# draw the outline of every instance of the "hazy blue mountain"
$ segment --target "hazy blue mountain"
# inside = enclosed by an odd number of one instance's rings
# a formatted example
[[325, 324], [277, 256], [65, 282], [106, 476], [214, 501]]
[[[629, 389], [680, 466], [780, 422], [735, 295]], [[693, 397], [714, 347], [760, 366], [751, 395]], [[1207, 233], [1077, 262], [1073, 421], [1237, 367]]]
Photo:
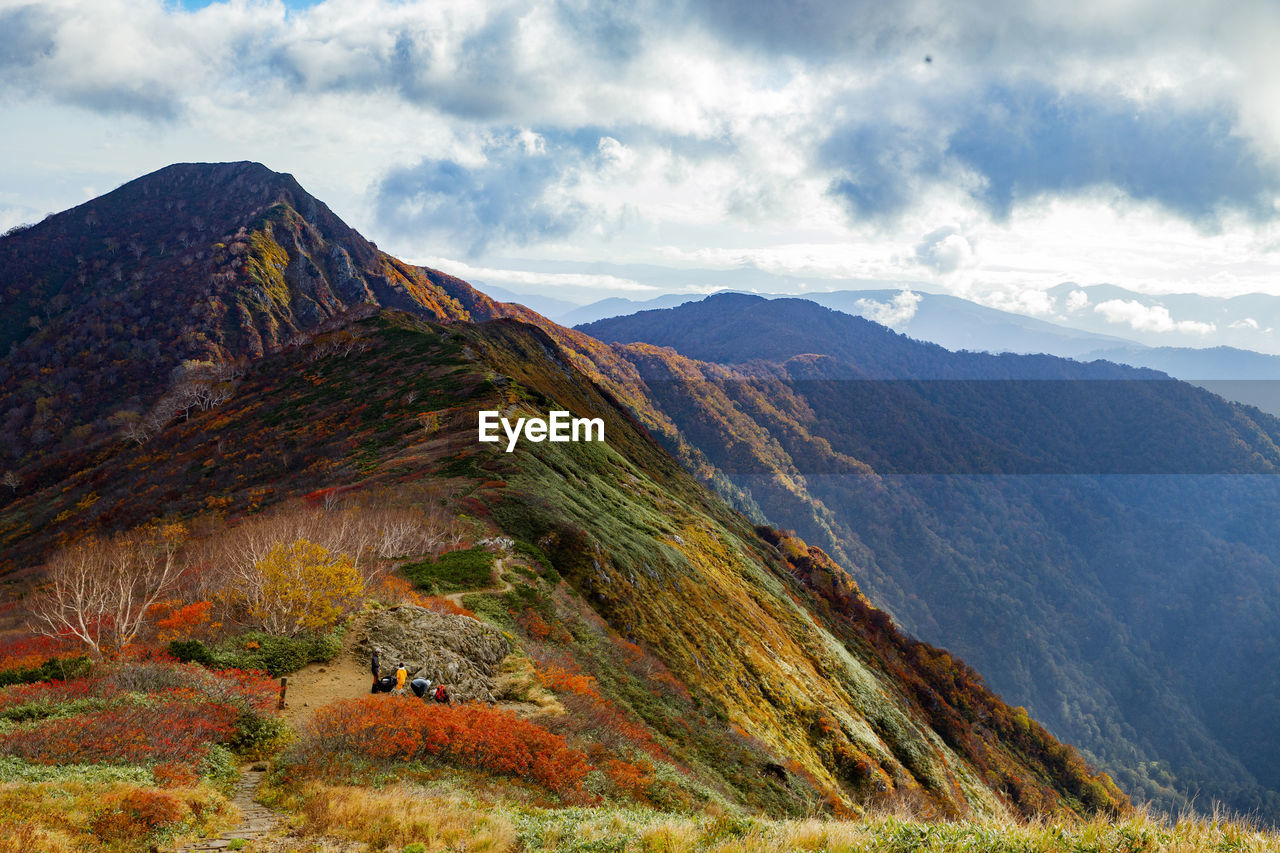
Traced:
[[553, 318], [582, 307], [579, 303], [540, 294], [518, 292], [483, 282], [476, 282], [474, 286], [481, 289], [494, 300], [522, 305], [546, 317]]
[[1072, 328], [988, 307], [955, 296], [884, 289], [805, 294], [801, 297], [830, 308], [874, 320], [916, 339], [932, 342], [951, 350], [1023, 353], [1039, 353], [1078, 358], [1094, 350], [1135, 346], [1131, 340]]
[[626, 315], [640, 311], [676, 307], [690, 301], [697, 301], [704, 298], [704, 294], [667, 294], [648, 300], [634, 300], [622, 297], [611, 297], [599, 300], [584, 306], [577, 306], [564, 312], [547, 314], [549, 318], [562, 325], [573, 327], [602, 319]]
[[1054, 299], [1057, 321], [1091, 332], [1120, 335], [1146, 345], [1202, 348], [1224, 345], [1280, 355], [1280, 296], [1256, 293], [1227, 298], [1190, 294], [1143, 294], [1113, 285], [1080, 286], [1073, 283], [1064, 283], [1046, 291]]

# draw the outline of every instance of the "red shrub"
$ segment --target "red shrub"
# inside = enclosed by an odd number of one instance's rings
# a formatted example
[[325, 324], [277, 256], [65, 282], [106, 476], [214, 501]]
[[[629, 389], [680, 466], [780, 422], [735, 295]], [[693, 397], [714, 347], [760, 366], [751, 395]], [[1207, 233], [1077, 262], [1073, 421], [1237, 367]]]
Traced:
[[61, 718], [54, 718], [18, 728], [0, 737], [0, 750], [33, 763], [50, 764], [90, 763], [125, 764], [146, 764], [160, 762], [196, 764], [203, 758], [210, 744], [225, 741], [230, 737], [238, 711], [234, 706], [209, 702], [200, 703], [171, 698], [152, 705], [128, 704]]
[[19, 636], [6, 638], [0, 641], [0, 671], [39, 667], [45, 660], [71, 657], [81, 653], [68, 642], [48, 637]]
[[522, 778], [561, 793], [578, 793], [590, 768], [584, 754], [567, 746], [564, 739], [505, 710], [478, 704], [433, 707], [413, 698], [368, 696], [359, 699], [341, 700], [317, 710], [308, 733], [317, 752], [339, 752], [386, 760], [411, 760], [435, 757], [492, 773]]
[[95, 670], [93, 677], [11, 686], [0, 690], [0, 710], [33, 703], [58, 704], [90, 697], [110, 700], [125, 692], [141, 693], [156, 696], [188, 695], [193, 701], [211, 701], [232, 704], [247, 710], [268, 711], [275, 707], [276, 683], [263, 673], [237, 670], [211, 672], [196, 664], [179, 664], [169, 658], [150, 660], [130, 659], [112, 668]]
[[11, 686], [0, 690], [0, 710], [33, 703], [48, 704], [58, 704], [92, 696], [103, 696], [104, 691], [99, 688], [99, 679], [78, 679], [69, 681], [40, 682], [31, 684]]

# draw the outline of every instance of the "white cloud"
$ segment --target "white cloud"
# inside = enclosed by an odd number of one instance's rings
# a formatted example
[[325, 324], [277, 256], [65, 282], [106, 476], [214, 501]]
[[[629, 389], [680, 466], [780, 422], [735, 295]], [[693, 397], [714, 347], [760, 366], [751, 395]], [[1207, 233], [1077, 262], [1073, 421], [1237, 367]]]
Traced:
[[909, 321], [915, 314], [922, 297], [907, 288], [898, 293], [887, 303], [869, 299], [858, 299], [855, 304], [862, 316], [888, 327], [895, 328]]
[[1253, 317], [1247, 317], [1229, 324], [1229, 328], [1234, 329], [1246, 329], [1257, 330], [1260, 328], [1258, 323]]
[[1066, 310], [1069, 312], [1075, 312], [1080, 310], [1087, 306], [1089, 302], [1088, 294], [1082, 290], [1074, 290], [1069, 293], [1066, 298]]
[[953, 226], [936, 230], [925, 236], [915, 249], [916, 260], [922, 265], [942, 275], [946, 275], [975, 265], [977, 261], [973, 247], [969, 240]]
[[1010, 312], [1033, 316], [1046, 316], [1054, 311], [1054, 299], [1045, 291], [1033, 288], [1010, 291], [994, 291], [981, 295], [978, 300], [991, 307]]
[[560, 287], [587, 288], [624, 292], [651, 292], [658, 289], [634, 280], [606, 274], [537, 272], [524, 270], [473, 266], [465, 262], [447, 258], [425, 257], [407, 261], [413, 264], [435, 268], [470, 280], [555, 288]]
[[1161, 333], [1176, 332], [1188, 334], [1207, 335], [1216, 331], [1216, 324], [1190, 320], [1174, 321], [1168, 309], [1160, 305], [1147, 306], [1136, 300], [1111, 299], [1098, 304], [1094, 310], [1103, 315], [1108, 322], [1126, 324], [1135, 330]]

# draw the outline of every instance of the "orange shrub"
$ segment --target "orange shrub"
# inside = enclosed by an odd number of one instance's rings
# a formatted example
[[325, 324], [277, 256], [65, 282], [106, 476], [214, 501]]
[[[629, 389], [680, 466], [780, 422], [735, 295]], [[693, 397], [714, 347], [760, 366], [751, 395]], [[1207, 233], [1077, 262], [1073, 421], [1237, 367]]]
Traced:
[[418, 594], [417, 603], [421, 606], [438, 613], [446, 615], [457, 615], [475, 618], [474, 612], [456, 603], [452, 600], [442, 596], [429, 596]]
[[567, 642], [572, 639], [568, 632], [558, 625], [554, 626], [547, 623], [536, 610], [526, 610], [521, 613], [517, 619], [517, 623], [530, 638], [540, 641], [544, 641], [550, 639], [559, 642]]
[[549, 689], [563, 693], [573, 693], [596, 700], [601, 700], [594, 677], [578, 673], [556, 664], [548, 663], [535, 665], [536, 672], [541, 683]]
[[161, 643], [167, 643], [173, 640], [186, 639], [196, 637], [207, 638], [207, 629], [211, 627], [211, 602], [203, 600], [184, 604], [177, 602], [168, 610], [167, 614], [156, 620], [157, 640]]
[[563, 794], [580, 793], [583, 780], [590, 768], [584, 753], [568, 747], [564, 739], [508, 711], [479, 704], [450, 706], [430, 705], [408, 697], [366, 696], [358, 699], [340, 700], [317, 710], [308, 731], [308, 741], [299, 754], [324, 760], [327, 754], [347, 754], [388, 761], [418, 760], [433, 757], [496, 774], [522, 778]]
[[173, 794], [153, 789], [130, 788], [108, 794], [104, 802], [105, 808], [93, 819], [93, 830], [98, 837], [105, 840], [135, 840], [146, 836], [167, 825], [179, 822], [186, 817], [187, 811], [185, 804]]
[[162, 762], [151, 769], [156, 785], [164, 788], [185, 787], [192, 787], [198, 783], [199, 777], [191, 767], [177, 762]]

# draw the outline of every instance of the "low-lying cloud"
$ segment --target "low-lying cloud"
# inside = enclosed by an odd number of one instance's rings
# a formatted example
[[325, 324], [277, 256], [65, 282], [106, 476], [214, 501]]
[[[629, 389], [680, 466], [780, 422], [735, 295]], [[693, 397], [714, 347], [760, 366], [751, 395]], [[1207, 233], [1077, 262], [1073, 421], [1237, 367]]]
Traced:
[[1111, 299], [1100, 303], [1094, 307], [1095, 311], [1103, 316], [1108, 322], [1127, 325], [1138, 331], [1165, 333], [1175, 332], [1184, 334], [1207, 335], [1215, 332], [1217, 328], [1215, 323], [1190, 320], [1175, 321], [1166, 307], [1160, 305], [1148, 306], [1136, 300]]
[[863, 317], [891, 328], [897, 328], [907, 323], [914, 317], [922, 297], [908, 289], [904, 289], [893, 296], [889, 303], [866, 298], [858, 299], [854, 304]]

